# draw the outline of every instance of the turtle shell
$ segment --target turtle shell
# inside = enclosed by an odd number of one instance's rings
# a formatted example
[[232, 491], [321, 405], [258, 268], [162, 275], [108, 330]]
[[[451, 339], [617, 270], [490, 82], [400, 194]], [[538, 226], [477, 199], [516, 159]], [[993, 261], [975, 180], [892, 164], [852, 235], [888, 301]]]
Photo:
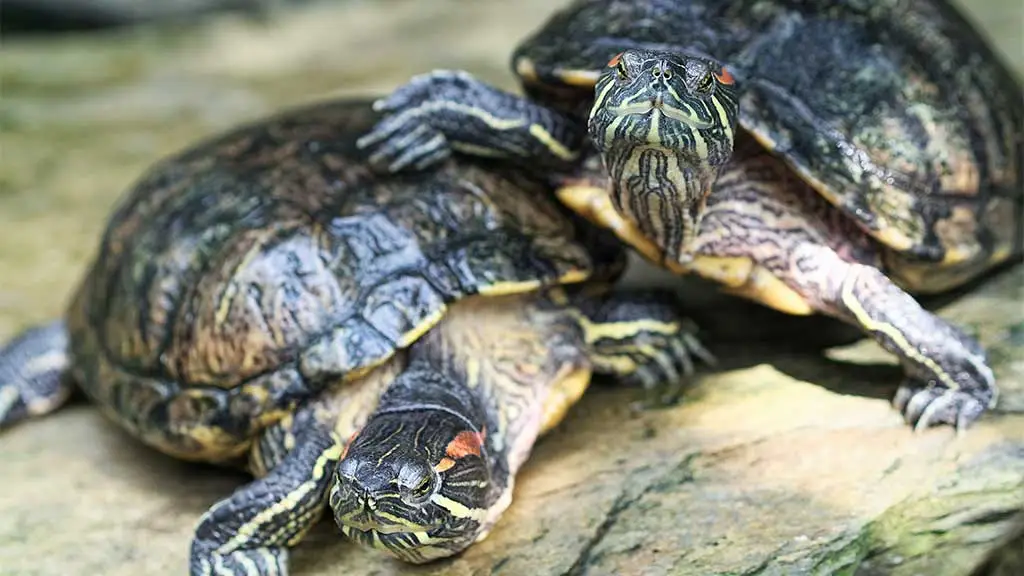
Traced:
[[368, 100], [326, 103], [295, 110], [208, 141], [157, 164], [130, 190], [111, 217], [92, 266], [74, 298], [68, 313], [74, 374], [88, 395], [118, 422], [150, 444], [181, 458], [217, 461], [241, 454], [257, 430], [289, 414], [297, 403], [324, 389], [360, 376], [418, 338], [442, 317], [448, 304], [465, 296], [515, 293], [621, 273], [625, 256], [610, 237], [575, 219], [554, 201], [547, 185], [487, 165], [449, 162], [432, 172], [382, 177], [370, 171], [354, 140], [379, 120]]
[[740, 125], [876, 239], [897, 253], [900, 266], [973, 267], [999, 262], [1021, 252], [1024, 191], [1024, 102], [1020, 83], [956, 8], [944, 1], [797, 3], [769, 0], [732, 1], [680, 0], [580, 0], [559, 12], [514, 51], [513, 66], [529, 93], [563, 97], [567, 88], [590, 88], [610, 58], [627, 47], [698, 54], [723, 63], [740, 82]]

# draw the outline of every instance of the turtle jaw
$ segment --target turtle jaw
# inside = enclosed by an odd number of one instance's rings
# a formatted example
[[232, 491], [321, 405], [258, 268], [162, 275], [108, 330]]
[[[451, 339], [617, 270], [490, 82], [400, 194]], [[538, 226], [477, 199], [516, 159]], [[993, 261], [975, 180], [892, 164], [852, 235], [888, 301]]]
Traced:
[[663, 259], [684, 263], [692, 259], [690, 248], [694, 243], [716, 172], [701, 159], [665, 145], [657, 136], [659, 123], [676, 121], [661, 109], [646, 104], [646, 112], [635, 108], [624, 112], [612, 111], [615, 117], [633, 116], [623, 123], [640, 125], [640, 139], [611, 139], [601, 151], [605, 166], [611, 178], [612, 186], [611, 195], [614, 207], [637, 227], [662, 250]]
[[611, 196], [614, 207], [662, 251], [664, 260], [685, 263], [692, 259], [692, 249], [713, 183], [732, 154], [737, 105], [731, 77], [723, 69], [705, 60], [672, 54], [632, 50], [614, 57], [595, 85], [595, 97], [588, 123], [589, 134], [603, 160], [612, 184]]

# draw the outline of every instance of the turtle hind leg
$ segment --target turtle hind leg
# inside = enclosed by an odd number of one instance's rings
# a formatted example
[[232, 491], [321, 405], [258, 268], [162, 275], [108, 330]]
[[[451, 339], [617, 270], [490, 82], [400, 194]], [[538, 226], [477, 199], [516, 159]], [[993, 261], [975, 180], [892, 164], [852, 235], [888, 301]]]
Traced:
[[190, 553], [190, 575], [195, 576], [283, 576], [288, 574], [288, 547], [297, 543], [320, 518], [326, 504], [326, 496], [333, 477], [333, 471], [342, 453], [342, 445], [333, 434], [307, 412], [297, 415], [295, 425], [281, 437], [289, 436], [295, 439], [294, 447], [262, 477], [238, 489], [230, 496], [214, 505], [200, 520], [195, 530]]
[[65, 372], [68, 363], [67, 350], [68, 336], [64, 321], [55, 321], [50, 323], [30, 328], [21, 333], [0, 350], [0, 430], [7, 428], [22, 420], [51, 413], [65, 404], [71, 395], [73, 387]]
[[610, 375], [627, 384], [641, 385], [650, 394], [647, 405], [665, 405], [677, 402], [684, 386], [695, 371], [696, 359], [713, 366], [717, 361], [696, 337], [697, 328], [694, 322], [684, 315], [678, 298], [672, 291], [655, 289], [610, 292], [598, 298], [577, 296], [574, 303], [580, 312], [579, 323], [586, 346], [595, 371]]

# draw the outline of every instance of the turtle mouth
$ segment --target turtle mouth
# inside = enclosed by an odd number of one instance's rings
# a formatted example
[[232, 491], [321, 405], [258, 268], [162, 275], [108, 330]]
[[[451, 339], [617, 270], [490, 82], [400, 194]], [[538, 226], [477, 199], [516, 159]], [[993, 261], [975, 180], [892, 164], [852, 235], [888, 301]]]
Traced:
[[366, 515], [362, 515], [362, 517], [349, 517], [343, 519], [342, 531], [346, 531], [357, 530], [361, 532], [367, 533], [371, 532], [384, 535], [405, 533], [430, 532], [439, 526], [435, 525], [420, 525], [412, 523], [388, 523], [379, 521]]
[[367, 533], [371, 532], [384, 535], [423, 532], [428, 532], [437, 527], [433, 526], [422, 526], [372, 523], [355, 523], [349, 522], [344, 526], [349, 530], [357, 530], [361, 532]]
[[414, 564], [420, 564], [449, 556], [453, 553], [451, 549], [452, 539], [437, 535], [432, 535], [427, 531], [398, 530], [384, 531], [377, 529], [362, 530], [347, 526], [342, 526], [342, 533], [356, 544], [388, 553], [406, 562]]
[[645, 102], [631, 103], [608, 107], [608, 112], [617, 117], [622, 117], [635, 115], [659, 114], [695, 129], [706, 129], [711, 127], [713, 123], [700, 118], [691, 110], [685, 110], [667, 103], [661, 95], [660, 95]]

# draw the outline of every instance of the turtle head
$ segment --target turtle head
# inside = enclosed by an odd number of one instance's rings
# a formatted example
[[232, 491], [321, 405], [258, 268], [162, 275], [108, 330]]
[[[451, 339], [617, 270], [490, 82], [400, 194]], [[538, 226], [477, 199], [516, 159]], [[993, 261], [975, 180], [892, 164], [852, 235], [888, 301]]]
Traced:
[[590, 137], [601, 155], [612, 182], [612, 197], [616, 209], [662, 249], [665, 258], [685, 262], [691, 258], [690, 248], [702, 218], [709, 192], [721, 169], [731, 157], [738, 106], [735, 82], [727, 70], [711, 60], [674, 53], [643, 50], [627, 50], [613, 57], [597, 80], [588, 126]]
[[455, 554], [473, 543], [483, 528], [494, 493], [487, 463], [484, 434], [468, 428], [466, 421], [444, 410], [422, 408], [392, 412], [378, 412], [351, 441], [337, 467], [329, 500], [336, 522], [346, 536], [360, 544], [380, 549], [408, 562], [420, 563]]

